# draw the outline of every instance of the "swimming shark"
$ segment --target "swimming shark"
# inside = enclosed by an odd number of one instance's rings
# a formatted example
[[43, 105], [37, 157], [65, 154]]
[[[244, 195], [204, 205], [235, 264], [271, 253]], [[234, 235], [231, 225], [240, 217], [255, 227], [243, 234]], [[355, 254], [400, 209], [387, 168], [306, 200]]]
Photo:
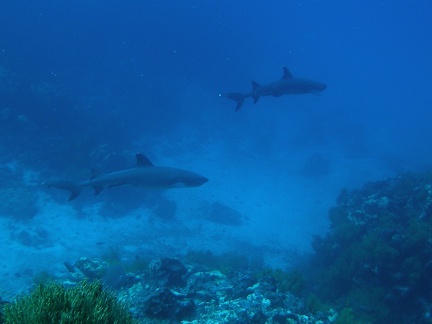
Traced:
[[252, 91], [247, 93], [222, 93], [218, 95], [238, 102], [237, 103], [235, 112], [240, 109], [245, 99], [249, 97], [253, 98], [255, 104], [261, 96], [268, 96], [279, 97], [288, 94], [305, 94], [310, 93], [318, 95], [321, 91], [325, 90], [327, 86], [323, 83], [307, 79], [294, 77], [286, 67], [283, 67], [283, 74], [280, 80], [266, 84], [261, 85], [254, 81], [252, 81]]
[[190, 171], [175, 168], [154, 166], [152, 162], [147, 157], [140, 153], [136, 154], [136, 166], [132, 168], [126, 169], [104, 174], [98, 173], [92, 169], [93, 174], [90, 180], [78, 182], [69, 180], [50, 181], [45, 183], [48, 187], [53, 187], [70, 191], [71, 193], [69, 200], [70, 201], [78, 197], [82, 190], [87, 187], [93, 187], [95, 195], [99, 194], [106, 188], [110, 188], [115, 186], [130, 185], [149, 188], [166, 189], [182, 187], [197, 187], [209, 181], [206, 177], [200, 175]]

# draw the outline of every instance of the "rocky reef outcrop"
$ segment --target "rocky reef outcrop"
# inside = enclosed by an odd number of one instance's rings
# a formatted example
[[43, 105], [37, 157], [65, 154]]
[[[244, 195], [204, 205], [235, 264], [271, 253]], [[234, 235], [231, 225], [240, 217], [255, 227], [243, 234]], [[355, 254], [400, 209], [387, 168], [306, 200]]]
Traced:
[[336, 313], [331, 310], [312, 312], [305, 300], [292, 292], [290, 288], [297, 287], [296, 283], [301, 279], [295, 274], [267, 269], [256, 273], [246, 273], [233, 270], [223, 273], [218, 270], [210, 269], [202, 264], [192, 263], [175, 258], [164, 258], [154, 259], [146, 266], [133, 272], [125, 272], [118, 277], [127, 279], [112, 281], [111, 268], [118, 267], [103, 260], [82, 258], [73, 265], [65, 264], [70, 272], [69, 283], [86, 279], [99, 280], [110, 286], [115, 281], [115, 288], [121, 301], [126, 303], [135, 318], [144, 323], [151, 322], [182, 323], [325, 323], [329, 323]]
[[346, 307], [364, 321], [375, 323], [404, 322], [408, 323], [431, 321], [432, 305], [432, 175], [403, 174], [397, 177], [366, 184], [360, 190], [343, 190], [338, 197], [336, 206], [329, 210], [331, 229], [325, 237], [316, 237], [312, 243], [315, 251], [313, 272], [318, 292], [320, 296], [337, 304], [341, 307]]

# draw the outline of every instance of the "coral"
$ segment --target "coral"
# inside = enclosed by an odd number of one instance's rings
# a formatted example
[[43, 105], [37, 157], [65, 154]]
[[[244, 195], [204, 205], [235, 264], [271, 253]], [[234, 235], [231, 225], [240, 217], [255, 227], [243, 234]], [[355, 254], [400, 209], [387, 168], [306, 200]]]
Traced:
[[3, 322], [9, 324], [34, 323], [32, 324], [53, 323], [135, 323], [125, 306], [119, 302], [113, 293], [103, 288], [100, 282], [89, 283], [85, 281], [72, 288], [67, 289], [58, 283], [39, 284], [36, 288], [30, 295], [19, 297], [11, 303], [5, 306], [3, 312]]
[[[325, 310], [320, 310], [319, 314], [312, 314], [306, 308], [304, 300], [288, 291], [284, 293], [277, 291], [277, 284], [276, 279], [264, 274], [258, 279], [253, 274], [231, 271], [226, 275], [216, 270], [208, 271], [204, 265], [183, 263], [185, 261], [174, 259], [156, 259], [151, 262], [148, 270], [143, 275], [142, 280], [120, 292], [122, 300], [128, 301], [135, 318], [142, 320], [146, 323], [154, 322], [179, 323], [179, 322], [198, 323], [299, 323], [307, 324], [312, 323], [328, 323], [329, 312]], [[276, 273], [287, 278], [294, 278], [293, 283], [298, 281], [297, 274], [293, 275], [281, 271]], [[180, 284], [174, 284], [169, 280], [171, 275], [181, 280]], [[185, 277], [184, 269], [189, 270]]]
[[394, 178], [368, 183], [358, 190], [342, 190], [337, 201], [337, 205], [329, 210], [331, 226], [329, 233], [324, 237], [316, 237], [313, 242], [314, 254], [312, 275], [315, 279], [317, 293], [320, 298], [347, 307], [340, 315], [340, 319], [354, 315], [367, 322], [421, 322], [424, 308], [432, 304], [432, 295], [429, 290], [432, 285], [432, 262], [432, 180], [429, 175], [404, 174]]

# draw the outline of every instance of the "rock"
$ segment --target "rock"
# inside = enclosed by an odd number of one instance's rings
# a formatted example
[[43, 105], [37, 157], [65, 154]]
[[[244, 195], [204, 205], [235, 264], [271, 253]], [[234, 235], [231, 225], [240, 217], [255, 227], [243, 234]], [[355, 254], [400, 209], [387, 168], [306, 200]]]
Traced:
[[182, 320], [187, 319], [192, 317], [195, 311], [195, 302], [191, 299], [186, 299], [174, 294], [169, 288], [158, 288], [154, 293], [149, 296], [144, 305], [146, 315], [155, 318], [165, 320]]
[[227, 283], [227, 279], [225, 275], [218, 271], [214, 270], [209, 272], [198, 272], [194, 273], [188, 278], [188, 282], [187, 286], [184, 290], [188, 297], [205, 302], [209, 302], [217, 300], [222, 293], [225, 296], [232, 292], [232, 287]]
[[215, 223], [234, 226], [243, 226], [243, 218], [241, 214], [237, 211], [228, 206], [225, 205], [218, 202], [214, 202], [210, 207], [208, 213], [207, 220]]
[[245, 274], [238, 272], [233, 272], [229, 275], [229, 279], [233, 287], [233, 291], [232, 298], [245, 298], [250, 294], [253, 292], [252, 286], [257, 282], [257, 279], [251, 275]]
[[97, 279], [101, 279], [106, 275], [109, 264], [106, 262], [96, 258], [81, 258], [75, 263], [75, 267], [79, 269], [88, 279], [93, 280]]
[[[153, 260], [146, 273], [136, 274], [127, 274], [122, 271], [105, 270], [108, 279], [110, 271], [114, 274], [112, 282], [122, 288], [119, 293], [119, 298], [127, 304], [134, 317], [144, 322], [189, 323], [239, 323], [264, 324], [268, 322], [277, 323], [300, 323], [304, 324], [321, 323], [330, 323], [327, 321], [316, 322], [316, 318], [305, 309], [302, 299], [288, 293], [277, 292], [277, 281], [272, 276], [263, 276], [258, 280], [254, 275], [237, 272], [230, 272], [227, 276], [216, 270], [210, 271], [201, 271], [203, 267], [195, 267], [187, 265], [176, 259], [166, 258]], [[81, 258], [75, 267], [93, 276], [99, 275], [104, 268], [98, 259], [91, 259]], [[324, 312], [322, 318], [326, 319], [328, 314]], [[301, 314], [308, 312], [308, 317]]]
[[257, 291], [264, 293], [265, 292], [276, 292], [277, 290], [277, 286], [278, 286], [277, 282], [275, 278], [271, 276], [262, 276], [258, 281], [258, 286], [256, 287]]
[[154, 260], [150, 263], [149, 268], [151, 272], [152, 278], [156, 280], [158, 287], [185, 287], [187, 283], [186, 276], [188, 272], [187, 268], [178, 259], [170, 258], [162, 258]]
[[267, 322], [268, 318], [268, 316], [266, 316], [262, 310], [258, 310], [252, 317], [251, 320], [251, 324], [263, 324]]

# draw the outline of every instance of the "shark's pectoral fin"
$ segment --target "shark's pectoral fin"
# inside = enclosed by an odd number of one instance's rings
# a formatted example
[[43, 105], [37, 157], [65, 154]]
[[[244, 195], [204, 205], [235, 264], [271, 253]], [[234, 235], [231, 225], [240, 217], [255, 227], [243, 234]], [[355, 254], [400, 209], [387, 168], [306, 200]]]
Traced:
[[257, 103], [260, 97], [259, 95], [253, 95], [252, 98], [253, 96], [254, 104], [256, 104]]
[[260, 86], [260, 84], [255, 81], [252, 81], [252, 92], [255, 93], [256, 91]]
[[76, 191], [72, 191], [69, 197], [68, 201], [72, 201], [73, 200], [79, 196], [80, 192], [79, 190], [74, 190]]
[[75, 181], [63, 180], [59, 180], [61, 181], [50, 181], [43, 184], [49, 187], [54, 187], [56, 188], [70, 191], [70, 195], [69, 200], [70, 201], [78, 197], [81, 192], [81, 188], [79, 187]]
[[102, 186], [93, 186], [94, 191], [94, 195], [98, 195], [103, 191], [104, 187]]
[[251, 95], [254, 101], [254, 104], [257, 103], [260, 97], [257, 93], [257, 91], [260, 86], [257, 82], [253, 81], [252, 82], [252, 95]]

